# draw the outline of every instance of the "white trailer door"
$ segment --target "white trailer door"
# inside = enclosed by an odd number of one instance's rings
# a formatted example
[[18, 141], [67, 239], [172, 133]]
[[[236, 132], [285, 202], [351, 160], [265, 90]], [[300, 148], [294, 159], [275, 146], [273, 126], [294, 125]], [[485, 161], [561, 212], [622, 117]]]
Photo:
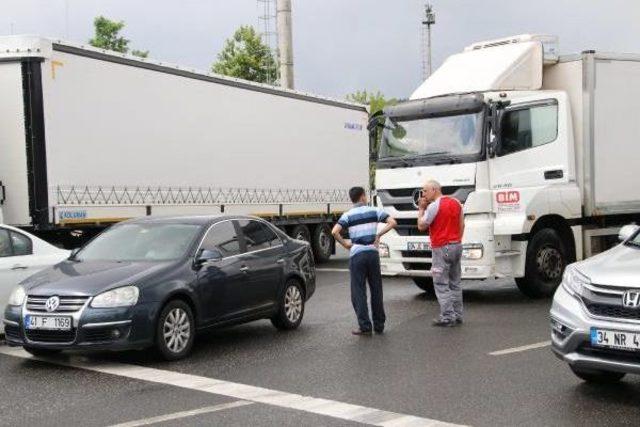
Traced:
[[25, 125], [21, 63], [17, 62], [0, 63], [0, 179], [3, 187], [0, 191], [0, 198], [5, 223], [15, 225], [26, 225], [30, 224], [26, 148]]

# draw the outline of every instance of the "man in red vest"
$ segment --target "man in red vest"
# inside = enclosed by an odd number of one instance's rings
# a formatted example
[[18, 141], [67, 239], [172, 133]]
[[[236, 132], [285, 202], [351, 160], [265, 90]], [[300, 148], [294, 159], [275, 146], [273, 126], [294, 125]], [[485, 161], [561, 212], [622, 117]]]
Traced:
[[461, 282], [461, 272], [462, 238], [464, 230], [464, 219], [461, 204], [457, 199], [442, 195], [441, 186], [437, 181], [431, 180], [425, 183], [422, 190], [422, 196], [419, 203], [418, 226], [420, 231], [429, 231], [432, 251], [432, 266], [431, 271], [433, 278], [435, 292], [440, 306], [440, 316], [432, 322], [433, 326], [447, 327], [456, 326], [463, 323], [463, 304]]

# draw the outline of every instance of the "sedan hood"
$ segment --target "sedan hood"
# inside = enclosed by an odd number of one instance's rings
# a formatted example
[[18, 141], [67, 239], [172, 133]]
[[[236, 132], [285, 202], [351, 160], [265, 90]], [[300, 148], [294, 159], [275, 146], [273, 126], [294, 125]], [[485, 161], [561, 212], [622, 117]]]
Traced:
[[617, 286], [624, 288], [640, 288], [640, 248], [632, 247], [623, 245], [619, 245], [611, 249], [576, 265], [577, 269], [588, 277], [595, 284]]
[[153, 275], [173, 266], [174, 262], [130, 262], [84, 261], [71, 261], [67, 260], [40, 272], [22, 282], [28, 294], [45, 296], [54, 295], [94, 296], [107, 290], [121, 286], [137, 284]]

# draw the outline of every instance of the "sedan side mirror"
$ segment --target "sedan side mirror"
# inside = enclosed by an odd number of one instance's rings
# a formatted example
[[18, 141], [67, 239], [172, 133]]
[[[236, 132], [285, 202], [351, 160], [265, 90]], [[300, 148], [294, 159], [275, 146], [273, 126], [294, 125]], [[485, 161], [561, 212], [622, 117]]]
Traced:
[[618, 237], [618, 238], [620, 242], [624, 242], [628, 240], [633, 236], [634, 236], [640, 227], [637, 225], [633, 224], [629, 224], [622, 227], [619, 232]]
[[194, 261], [195, 268], [199, 268], [206, 263], [220, 260], [222, 259], [222, 255], [219, 251], [213, 250], [201, 249], [198, 253]]

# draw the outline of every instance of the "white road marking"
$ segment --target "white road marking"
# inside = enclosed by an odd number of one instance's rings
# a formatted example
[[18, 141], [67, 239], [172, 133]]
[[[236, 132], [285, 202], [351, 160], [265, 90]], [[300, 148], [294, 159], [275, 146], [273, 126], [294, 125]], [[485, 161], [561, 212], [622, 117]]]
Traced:
[[323, 272], [349, 272], [349, 269], [347, 268], [316, 268], [316, 271]]
[[546, 347], [551, 345], [551, 341], [546, 341], [523, 346], [518, 347], [510, 348], [489, 353], [489, 355], [496, 356], [504, 355], [509, 354], [526, 351], [541, 348]]
[[188, 374], [114, 362], [105, 362], [91, 361], [85, 358], [63, 359], [33, 356], [20, 348], [0, 347], [0, 354], [27, 359], [37, 360], [60, 365], [144, 381], [152, 382], [230, 397], [238, 399], [312, 413], [350, 421], [385, 427], [407, 427], [411, 426], [432, 427], [465, 427], [460, 425], [436, 420], [387, 411], [325, 399], [284, 392], [248, 385]]
[[211, 413], [233, 408], [255, 404], [255, 402], [245, 401], [236, 401], [233, 402], [186, 411], [179, 412], [153, 417], [123, 423], [110, 426], [113, 427], [135, 427], [152, 425], [158, 423], [180, 419], [198, 415]]

